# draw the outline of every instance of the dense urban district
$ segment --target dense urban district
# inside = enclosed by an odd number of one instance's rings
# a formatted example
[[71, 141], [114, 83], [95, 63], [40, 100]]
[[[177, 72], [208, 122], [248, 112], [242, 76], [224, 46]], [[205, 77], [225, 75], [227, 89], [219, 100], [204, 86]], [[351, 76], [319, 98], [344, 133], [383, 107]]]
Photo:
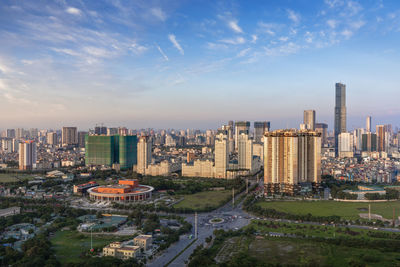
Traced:
[[366, 117], [366, 127], [349, 131], [346, 127], [346, 86], [338, 82], [335, 86], [336, 100], [333, 131], [329, 131], [326, 123], [316, 122], [316, 110], [304, 110], [304, 120], [297, 129], [272, 129], [269, 121], [255, 121], [252, 128], [249, 121], [230, 121], [216, 130], [132, 129], [99, 125], [87, 131], [78, 131], [77, 127], [64, 127], [60, 129], [6, 129], [1, 133], [0, 164], [0, 266], [295, 266], [400, 266], [400, 156], [399, 147], [400, 131], [388, 124], [377, 124], [374, 132], [371, 116]]

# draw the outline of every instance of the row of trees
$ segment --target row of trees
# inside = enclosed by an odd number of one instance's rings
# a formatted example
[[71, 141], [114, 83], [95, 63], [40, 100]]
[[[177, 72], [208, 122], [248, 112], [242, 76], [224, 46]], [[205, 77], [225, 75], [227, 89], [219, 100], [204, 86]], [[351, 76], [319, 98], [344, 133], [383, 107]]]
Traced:
[[175, 194], [192, 194], [204, 191], [207, 191], [215, 187], [223, 187], [228, 190], [233, 188], [238, 189], [243, 186], [244, 182], [243, 180], [239, 178], [230, 180], [221, 179], [201, 178], [183, 178], [175, 179], [177, 178], [157, 177], [146, 176], [139, 178], [140, 183], [152, 186], [157, 190], [167, 190], [174, 191]]

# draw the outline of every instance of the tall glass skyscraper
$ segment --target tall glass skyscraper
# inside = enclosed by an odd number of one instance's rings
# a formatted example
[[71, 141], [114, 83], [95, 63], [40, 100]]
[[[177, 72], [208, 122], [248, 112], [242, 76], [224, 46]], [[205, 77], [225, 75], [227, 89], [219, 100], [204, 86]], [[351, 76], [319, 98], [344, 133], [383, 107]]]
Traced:
[[115, 163], [120, 164], [120, 169], [125, 169], [132, 168], [137, 162], [137, 136], [123, 136], [115, 135], [111, 136], [101, 135], [86, 135], [85, 142], [86, 152], [85, 159], [85, 163], [87, 166], [100, 165], [111, 166]]
[[340, 133], [346, 132], [346, 85], [341, 83], [336, 83], [336, 92], [335, 113], [334, 127], [335, 145], [335, 153], [337, 157], [338, 155], [338, 137]]

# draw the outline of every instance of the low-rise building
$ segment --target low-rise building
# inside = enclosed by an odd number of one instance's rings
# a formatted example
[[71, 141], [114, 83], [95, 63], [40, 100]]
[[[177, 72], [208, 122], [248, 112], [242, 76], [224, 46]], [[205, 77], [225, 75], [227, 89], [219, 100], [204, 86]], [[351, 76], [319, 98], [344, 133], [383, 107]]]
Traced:
[[132, 258], [136, 258], [138, 254], [140, 251], [140, 247], [138, 246], [134, 246], [126, 245], [120, 242], [113, 242], [103, 248], [103, 256], [109, 256], [124, 260]]
[[139, 247], [144, 249], [146, 251], [150, 249], [152, 245], [152, 236], [150, 235], [140, 235], [136, 237], [135, 237], [133, 241], [135, 246], [139, 246]]

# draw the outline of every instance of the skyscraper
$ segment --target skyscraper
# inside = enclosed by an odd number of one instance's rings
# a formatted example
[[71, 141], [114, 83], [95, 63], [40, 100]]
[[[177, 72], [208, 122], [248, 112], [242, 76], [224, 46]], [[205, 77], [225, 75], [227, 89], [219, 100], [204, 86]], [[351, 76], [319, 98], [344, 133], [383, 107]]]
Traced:
[[315, 130], [316, 132], [321, 134], [321, 143], [322, 145], [326, 144], [328, 135], [327, 128], [328, 130], [328, 125], [325, 123], [316, 123], [315, 126]]
[[237, 152], [238, 146], [238, 142], [239, 136], [241, 132], [245, 132], [249, 133], [250, 126], [250, 122], [248, 121], [236, 121], [235, 124], [235, 149]]
[[147, 167], [151, 164], [152, 156], [152, 145], [149, 136], [141, 136], [138, 141], [137, 148], [137, 173], [144, 174]]
[[371, 120], [372, 120], [371, 116], [368, 116], [366, 120], [366, 131], [367, 133], [371, 132]]
[[316, 113], [315, 110], [305, 110], [304, 113], [303, 122], [308, 130], [315, 130]]
[[36, 143], [33, 141], [25, 141], [19, 144], [19, 169], [22, 170], [30, 170], [36, 167], [37, 156], [36, 147]]
[[15, 130], [16, 129], [7, 129], [6, 136], [8, 138], [14, 138], [16, 137]]
[[387, 125], [376, 125], [377, 144], [377, 150], [380, 152], [384, 152], [386, 151], [387, 141]]
[[118, 128], [107, 128], [107, 135], [118, 135]]
[[270, 123], [269, 121], [266, 121], [262, 122], [254, 122], [254, 142], [259, 143], [263, 142], [262, 141], [263, 136], [266, 131], [269, 131], [270, 127]]
[[86, 135], [85, 142], [85, 164], [88, 166], [112, 166], [114, 163], [119, 164], [121, 169], [125, 169], [132, 168], [137, 162], [137, 136], [122, 136], [116, 135], [112, 136], [100, 135]]
[[338, 139], [338, 143], [339, 143], [338, 147], [339, 151], [339, 157], [353, 157], [354, 139], [353, 135], [352, 134], [347, 132], [342, 132], [344, 133], [339, 134]]
[[58, 137], [56, 132], [51, 132], [47, 133], [46, 140], [47, 138], [47, 144], [52, 145], [57, 145], [58, 143]]
[[377, 151], [377, 135], [370, 132], [366, 132], [368, 133], [362, 135], [362, 151], [365, 152], [370, 152]]
[[107, 133], [107, 127], [103, 126], [96, 126], [95, 129], [95, 131], [94, 131], [96, 135], [106, 135]]
[[79, 131], [78, 134], [78, 147], [81, 148], [85, 148], [85, 136], [89, 133], [84, 131]]
[[300, 190], [300, 183], [308, 182], [318, 186], [321, 180], [321, 139], [319, 134], [314, 131], [306, 130], [302, 131], [290, 130], [279, 130], [266, 133], [264, 137], [264, 190], [265, 194], [271, 194], [283, 192], [290, 194], [294, 194]]
[[252, 139], [250, 139], [248, 134], [242, 132], [239, 137], [238, 150], [238, 161], [239, 169], [246, 169], [252, 171], [253, 169], [252, 165], [253, 161], [253, 143]]
[[228, 151], [229, 153], [233, 153], [235, 148], [234, 143], [233, 125], [233, 121], [229, 121], [228, 125], [222, 125], [221, 129], [227, 132], [228, 144]]
[[78, 144], [78, 140], [77, 127], [63, 127], [62, 130], [62, 145], [74, 145]]
[[215, 141], [215, 178], [226, 178], [227, 174], [226, 172], [229, 162], [228, 140], [227, 133], [226, 131], [220, 131], [217, 135]]
[[338, 155], [338, 135], [341, 133], [346, 132], [346, 85], [341, 83], [336, 83], [336, 91], [335, 112], [334, 128], [335, 144], [335, 153], [337, 157]]

